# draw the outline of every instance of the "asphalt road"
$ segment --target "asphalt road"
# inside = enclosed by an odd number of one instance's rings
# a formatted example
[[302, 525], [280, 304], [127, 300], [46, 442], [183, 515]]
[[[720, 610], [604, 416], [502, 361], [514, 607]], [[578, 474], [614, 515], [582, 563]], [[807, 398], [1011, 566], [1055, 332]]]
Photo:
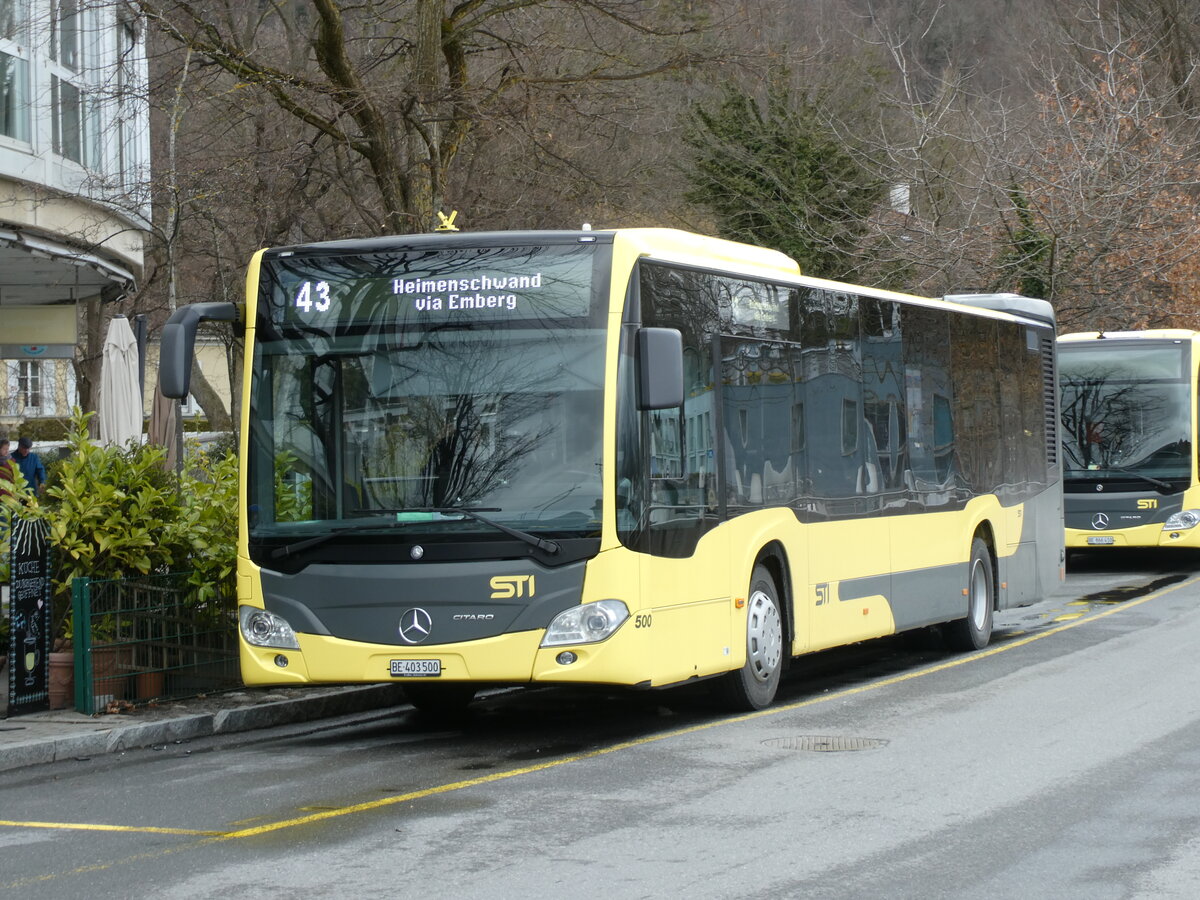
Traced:
[[0, 891], [22, 897], [544, 897], [965, 897], [1200, 897], [1200, 576], [1200, 560], [1141, 556], [1077, 560], [1064, 590], [1043, 604], [1000, 614], [992, 647], [969, 656], [951, 653], [932, 635], [897, 638], [807, 657], [794, 666], [774, 707], [749, 717], [716, 713], [698, 691], [645, 694], [554, 690], [510, 691], [485, 697], [464, 720], [437, 723], [410, 713], [300, 726], [16, 772], [0, 788]]

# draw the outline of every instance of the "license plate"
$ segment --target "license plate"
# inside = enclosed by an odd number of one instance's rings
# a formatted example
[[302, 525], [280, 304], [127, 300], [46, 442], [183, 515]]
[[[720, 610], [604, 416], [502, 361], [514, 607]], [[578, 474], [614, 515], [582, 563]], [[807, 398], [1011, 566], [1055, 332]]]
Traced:
[[398, 677], [439, 677], [441, 673], [441, 659], [392, 659], [390, 663], [390, 675]]
[[1102, 535], [1098, 536], [1089, 536], [1086, 542], [1090, 545], [1113, 545], [1115, 540], [1113, 536]]

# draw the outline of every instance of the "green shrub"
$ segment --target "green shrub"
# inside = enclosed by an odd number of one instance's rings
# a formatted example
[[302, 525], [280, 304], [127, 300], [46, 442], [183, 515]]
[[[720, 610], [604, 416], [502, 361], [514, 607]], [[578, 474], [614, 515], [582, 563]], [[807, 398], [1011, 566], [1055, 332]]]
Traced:
[[0, 500], [13, 513], [45, 521], [49, 527], [56, 638], [69, 630], [70, 589], [74, 578], [113, 579], [172, 570], [192, 570], [191, 582], [197, 587], [196, 602], [205, 606], [216, 596], [216, 583], [232, 574], [236, 564], [237, 528], [237, 458], [195, 453], [180, 477], [165, 469], [165, 450], [153, 445], [112, 446], [93, 443], [86, 432], [90, 414], [77, 414], [70, 425], [69, 454], [60, 462], [39, 498], [24, 490]]
[[20, 426], [10, 429], [9, 437], [15, 449], [17, 439], [21, 436], [29, 436], [34, 442], [66, 440], [71, 428], [71, 422], [69, 418], [48, 417], [26, 419]]

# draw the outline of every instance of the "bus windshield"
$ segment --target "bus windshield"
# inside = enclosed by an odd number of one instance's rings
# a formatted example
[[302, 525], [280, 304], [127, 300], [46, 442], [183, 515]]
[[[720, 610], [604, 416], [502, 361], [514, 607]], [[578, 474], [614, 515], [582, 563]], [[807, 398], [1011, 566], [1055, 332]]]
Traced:
[[1130, 343], [1102, 341], [1083, 344], [1061, 343], [1059, 347], [1059, 373], [1062, 392], [1061, 416], [1066, 479], [1097, 481], [1141, 481], [1159, 487], [1176, 488], [1176, 482], [1189, 480], [1191, 472], [1191, 422], [1188, 350], [1178, 342]]
[[560, 538], [595, 535], [599, 521], [604, 330], [592, 279], [593, 247], [564, 246], [473, 251], [374, 254], [370, 257], [265, 260], [254, 356], [247, 496], [252, 555], [267, 563], [284, 549], [328, 544], [321, 535], [397, 534], [404, 539], [509, 539], [515, 531]]

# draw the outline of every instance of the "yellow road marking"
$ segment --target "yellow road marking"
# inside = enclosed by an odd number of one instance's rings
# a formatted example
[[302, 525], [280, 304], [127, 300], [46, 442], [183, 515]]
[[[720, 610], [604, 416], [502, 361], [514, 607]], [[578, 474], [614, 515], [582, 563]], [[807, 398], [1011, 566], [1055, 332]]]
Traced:
[[941, 663], [838, 691], [731, 717], [646, 736], [587, 752], [379, 799], [251, 827], [225, 832], [131, 826], [98, 825], [79, 823], [0, 821], [0, 825], [12, 827], [144, 832], [204, 837], [202, 844], [228, 840], [249, 838], [341, 817], [361, 813], [509, 779], [723, 726], [786, 713], [892, 686], [945, 671], [1012, 650], [1137, 606], [1200, 582], [1198, 576], [1086, 617], [1080, 616], [1060, 625]]
[[125, 826], [106, 824], [25, 821], [0, 820], [0, 826], [5, 826], [29, 828], [121, 832], [148, 833], [194, 836], [207, 836], [224, 834], [224, 832], [150, 826]]

